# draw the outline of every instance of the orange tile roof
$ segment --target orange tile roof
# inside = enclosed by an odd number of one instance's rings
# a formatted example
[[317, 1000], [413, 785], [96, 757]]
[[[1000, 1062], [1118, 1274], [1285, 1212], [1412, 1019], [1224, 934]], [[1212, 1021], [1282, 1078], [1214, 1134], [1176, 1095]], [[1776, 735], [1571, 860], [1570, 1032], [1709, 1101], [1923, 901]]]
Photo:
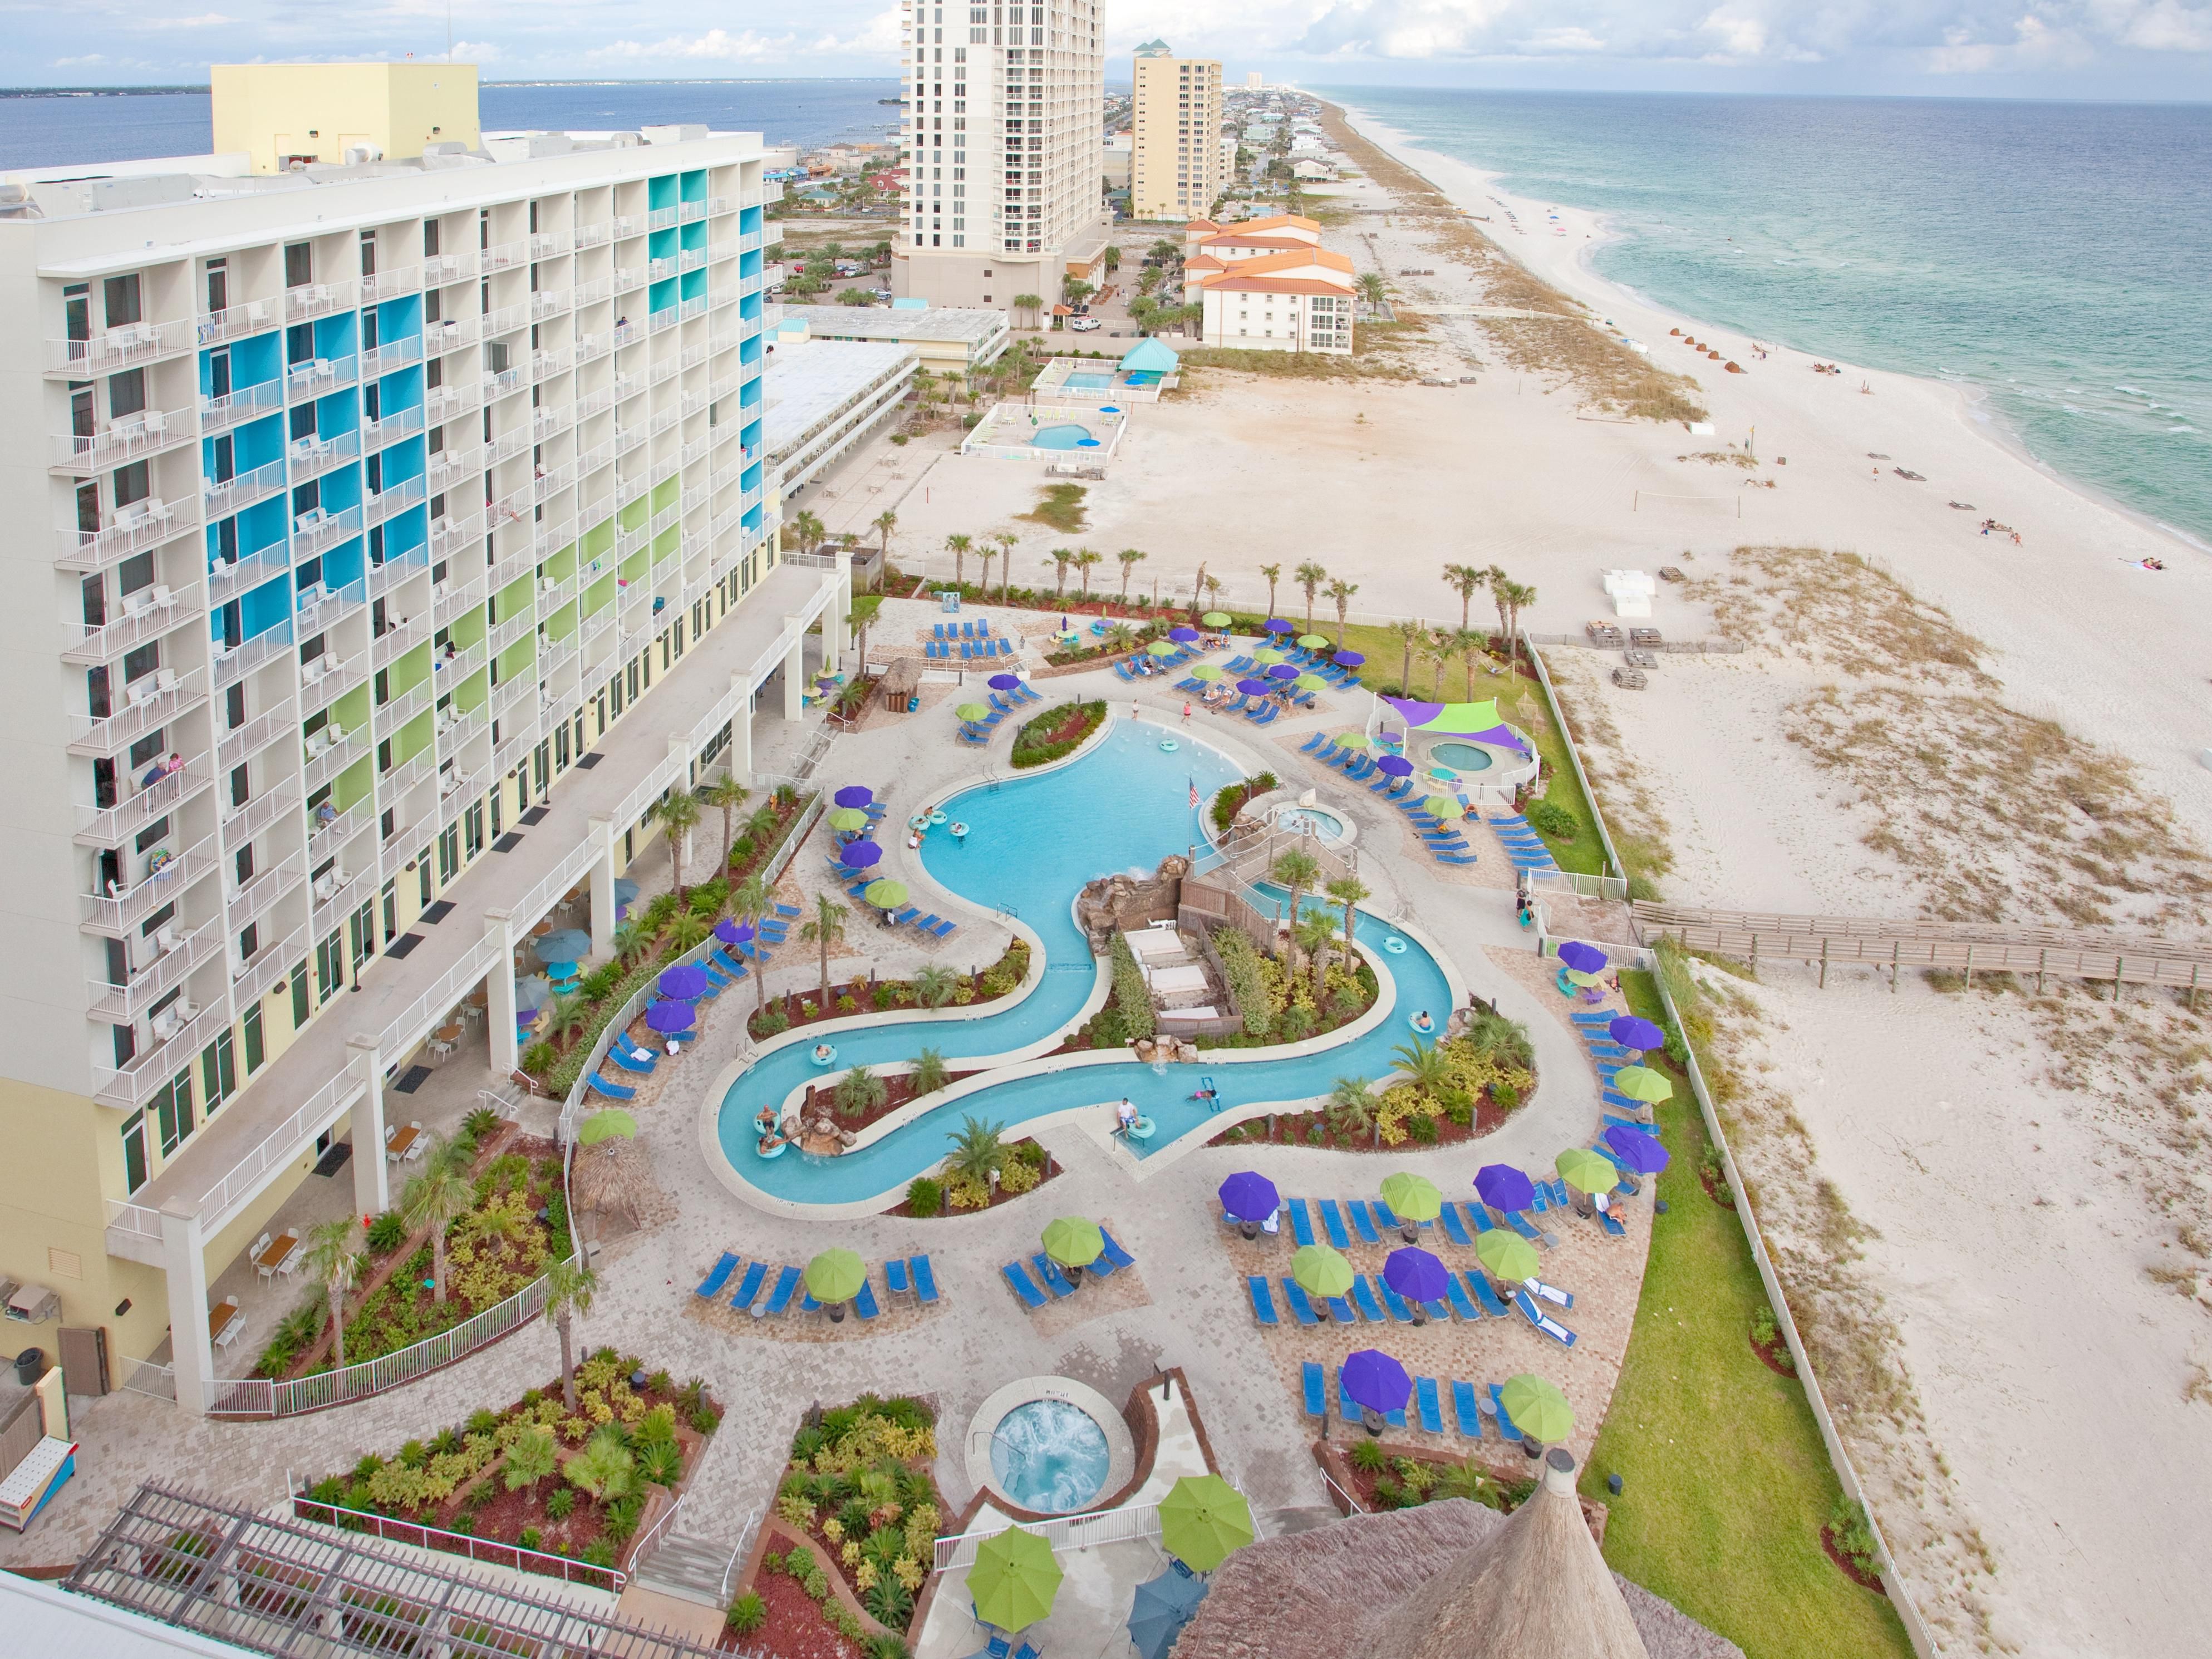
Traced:
[[1187, 259], [1184, 268], [1187, 278], [1193, 272], [1218, 271], [1226, 268], [1224, 262], [1212, 255], [1201, 253]]
[[1242, 228], [1248, 230], [1261, 230], [1285, 227], [1292, 227], [1318, 233], [1322, 228], [1317, 221], [1300, 216], [1285, 214], [1245, 221]]
[[1234, 261], [1223, 267], [1239, 275], [1259, 275], [1317, 267], [1341, 272], [1349, 276], [1354, 270], [1350, 257], [1328, 250], [1312, 247], [1301, 244], [1292, 250]]
[[1218, 223], [1208, 219], [1199, 218], [1188, 221], [1186, 224], [1187, 237], [1193, 233], [1213, 233], [1221, 228]]
[[1279, 276], [1247, 278], [1240, 276], [1227, 276], [1204, 284], [1208, 293], [1249, 292], [1323, 295], [1348, 295], [1353, 291], [1352, 285], [1330, 283], [1325, 279]]

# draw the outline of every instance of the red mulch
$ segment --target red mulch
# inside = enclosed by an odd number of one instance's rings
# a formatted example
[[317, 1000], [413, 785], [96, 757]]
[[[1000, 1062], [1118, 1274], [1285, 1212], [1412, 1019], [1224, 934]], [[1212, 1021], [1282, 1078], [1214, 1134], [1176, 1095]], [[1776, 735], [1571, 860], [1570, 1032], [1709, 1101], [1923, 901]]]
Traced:
[[1753, 1336], [1747, 1336], [1751, 1346], [1768, 1368], [1778, 1374], [1795, 1380], [1797, 1376], [1787, 1346], [1778, 1331], [1771, 1342], [1763, 1345]]
[[[819, 1111], [830, 1116], [842, 1129], [859, 1131], [896, 1111], [917, 1097], [912, 1090], [911, 1073], [879, 1078], [886, 1089], [885, 1103], [857, 1117], [844, 1116], [837, 1109], [833, 1099], [836, 1078], [843, 1074], [833, 1067], [828, 1073], [830, 1082], [809, 1086], [803, 1116], [811, 1122]], [[951, 1082], [959, 1082], [975, 1073], [951, 1073]]]
[[[535, 1489], [507, 1490], [498, 1468], [488, 1471], [483, 1480], [495, 1493], [491, 1501], [476, 1513], [473, 1536], [506, 1543], [519, 1543], [521, 1528], [534, 1526], [541, 1532], [537, 1548], [548, 1554], [564, 1553], [576, 1557], [599, 1539], [605, 1525], [599, 1504], [577, 1491], [574, 1507], [565, 1520], [550, 1521], [544, 1514], [544, 1498], [567, 1485], [557, 1472], [538, 1483]], [[433, 1523], [449, 1530], [460, 1508], [459, 1496]]]
[[1862, 1588], [1887, 1597], [1887, 1591], [1878, 1574], [1867, 1572], [1837, 1548], [1833, 1541], [1832, 1529], [1824, 1524], [1820, 1532], [1820, 1537], [1823, 1548], [1833, 1564], [1852, 1581]]
[[1732, 1193], [1726, 1183], [1724, 1176], [1718, 1176], [1701, 1165], [1698, 1172], [1701, 1183], [1708, 1197], [1717, 1205], [1732, 1211], [1735, 1208]]
[[720, 1644], [725, 1649], [744, 1648], [747, 1652], [771, 1656], [773, 1659], [857, 1659], [859, 1650], [823, 1620], [821, 1605], [812, 1601], [798, 1582], [780, 1571], [763, 1571], [756, 1575], [751, 1588], [761, 1595], [768, 1615], [762, 1627], [742, 1638], [726, 1631]]
[[[925, 1215], [918, 1215], [902, 1200], [887, 1213], [908, 1218], [933, 1218], [941, 1213], [955, 1217], [980, 1214], [983, 1212], [971, 1210], [931, 1212]], [[1061, 1167], [1048, 1152], [1038, 1183], [1040, 1187], [1064, 1172]], [[994, 1190], [989, 1208], [1029, 1195], [1025, 1194], [1011, 1194], [1000, 1188]], [[1009, 1148], [1022, 1145], [1027, 1141], [1008, 1143]], [[950, 1513], [940, 1504], [940, 1512]]]

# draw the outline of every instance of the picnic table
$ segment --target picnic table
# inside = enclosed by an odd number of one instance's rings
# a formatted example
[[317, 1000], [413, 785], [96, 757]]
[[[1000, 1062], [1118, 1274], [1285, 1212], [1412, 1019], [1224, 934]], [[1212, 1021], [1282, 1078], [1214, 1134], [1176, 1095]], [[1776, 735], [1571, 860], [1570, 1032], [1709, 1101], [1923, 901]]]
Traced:
[[301, 1234], [294, 1231], [288, 1231], [278, 1235], [254, 1257], [254, 1266], [262, 1278], [268, 1278], [279, 1273], [289, 1274], [296, 1265], [296, 1260], [301, 1249]]
[[226, 1346], [243, 1326], [239, 1307], [234, 1298], [229, 1298], [210, 1308], [208, 1318], [210, 1337], [216, 1346]]
[[386, 1142], [387, 1159], [396, 1162], [404, 1159], [422, 1133], [412, 1124], [395, 1127], [388, 1133]]

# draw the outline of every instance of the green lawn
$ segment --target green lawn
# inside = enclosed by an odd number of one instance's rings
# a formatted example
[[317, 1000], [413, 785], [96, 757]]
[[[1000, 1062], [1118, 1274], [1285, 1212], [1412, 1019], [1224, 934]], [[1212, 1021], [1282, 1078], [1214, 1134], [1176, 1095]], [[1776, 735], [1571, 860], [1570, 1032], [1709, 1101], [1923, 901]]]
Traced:
[[[1765, 1367], [1747, 1342], [1747, 1323], [1765, 1295], [1736, 1213], [1706, 1198], [1697, 1170], [1709, 1141], [1687, 1081], [1676, 1074], [1676, 1097], [1656, 1109], [1662, 1135], [1674, 1159], [1658, 1183], [1670, 1212], [1652, 1218], [1655, 1232], [1632, 1341], [1605, 1425], [1583, 1474], [1585, 1493], [1610, 1505], [1605, 1553], [1611, 1565], [1741, 1645], [1752, 1659], [1834, 1659], [1844, 1655], [1906, 1659], [1912, 1650], [1887, 1599], [1856, 1586], [1828, 1560], [1817, 1535], [1839, 1490], [1802, 1387]], [[1662, 1014], [1649, 974], [1621, 975], [1632, 1006], [1657, 1022]], [[1626, 1482], [1618, 1498], [1605, 1489], [1613, 1473]]]

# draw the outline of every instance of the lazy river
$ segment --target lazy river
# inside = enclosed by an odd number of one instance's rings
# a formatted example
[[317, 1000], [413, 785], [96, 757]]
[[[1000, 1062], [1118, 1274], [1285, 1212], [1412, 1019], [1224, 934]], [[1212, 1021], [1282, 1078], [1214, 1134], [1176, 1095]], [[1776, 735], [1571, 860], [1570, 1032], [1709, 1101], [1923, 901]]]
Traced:
[[[1189, 792], [1203, 801], [1242, 774], [1225, 757], [1182, 732], [1173, 752], [1161, 750], [1162, 728], [1122, 719], [1080, 759], [1041, 775], [971, 787], [944, 804], [949, 816], [969, 826], [964, 842], [932, 835], [922, 848], [922, 865], [932, 879], [980, 908], [1010, 911], [1042, 942], [1045, 971], [1029, 994], [991, 1014], [842, 1029], [828, 1036], [837, 1047], [836, 1068], [911, 1061], [925, 1046], [938, 1049], [955, 1071], [974, 1058], [1005, 1054], [1052, 1038], [1076, 1020], [1096, 985], [1096, 964], [1073, 916], [1073, 900], [1086, 881], [1120, 871], [1149, 874], [1164, 856], [1206, 844]], [[1302, 1056], [1243, 1060], [1242, 1049], [1211, 1054], [1200, 1065], [1154, 1066], [1127, 1060], [1043, 1069], [972, 1090], [841, 1157], [821, 1158], [792, 1153], [766, 1161], [755, 1154], [752, 1118], [764, 1100], [780, 1103], [800, 1084], [820, 1081], [806, 1042], [772, 1050], [734, 1080], [720, 1105], [717, 1134], [723, 1155], [745, 1183], [789, 1203], [846, 1204], [892, 1194], [938, 1164], [965, 1116], [1001, 1122], [1011, 1137], [1033, 1119], [1127, 1097], [1158, 1127], [1152, 1140], [1132, 1149], [1150, 1157], [1211, 1121], [1206, 1107], [1188, 1098], [1202, 1073], [1213, 1076], [1226, 1107], [1324, 1096], [1340, 1075], [1385, 1075], [1393, 1048], [1413, 1039], [1400, 1010], [1429, 1009], [1440, 1026], [1452, 1005], [1446, 976], [1421, 944], [1362, 911], [1356, 923], [1358, 941], [1395, 982], [1395, 1006], [1365, 1035]], [[952, 966], [963, 964], [957, 939], [948, 951]]]

